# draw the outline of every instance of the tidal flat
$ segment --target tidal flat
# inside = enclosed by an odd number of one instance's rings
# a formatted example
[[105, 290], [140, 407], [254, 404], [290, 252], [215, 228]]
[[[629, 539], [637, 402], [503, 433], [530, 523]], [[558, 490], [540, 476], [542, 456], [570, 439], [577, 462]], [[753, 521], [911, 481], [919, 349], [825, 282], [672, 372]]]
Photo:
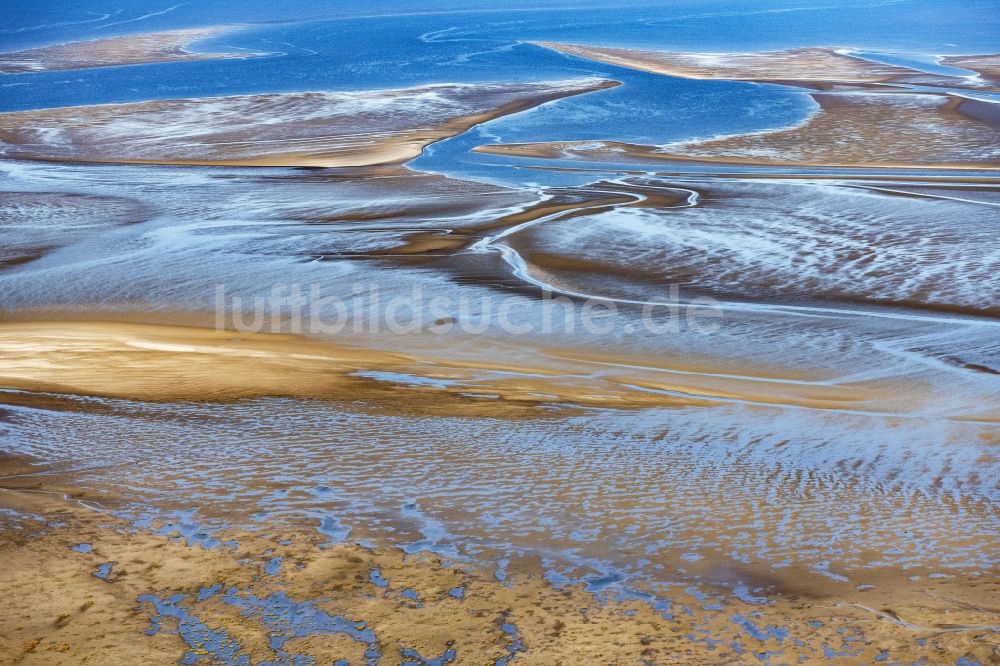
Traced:
[[202, 28], [172, 30], [134, 35], [55, 44], [5, 53], [0, 58], [0, 74], [24, 73], [73, 70], [158, 63], [218, 59], [256, 57], [268, 54], [249, 52], [200, 52], [186, 47], [200, 41], [234, 32], [242, 27], [238, 26], [210, 26]]
[[620, 7], [370, 3], [356, 7], [228, 2], [103, 8], [88, 1], [11, 10], [0, 38], [0, 284], [0, 592], [0, 663], [9, 664], [768, 664], [990, 664], [999, 662], [1000, 270], [996, 13], [990, 3], [917, 0], [823, 8], [780, 3], [628, 3]]

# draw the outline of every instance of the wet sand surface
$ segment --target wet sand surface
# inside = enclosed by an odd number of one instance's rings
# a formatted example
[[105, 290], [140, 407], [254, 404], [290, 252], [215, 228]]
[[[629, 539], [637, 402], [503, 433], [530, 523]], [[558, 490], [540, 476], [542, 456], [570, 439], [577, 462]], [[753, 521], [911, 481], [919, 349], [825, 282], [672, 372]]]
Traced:
[[535, 42], [540, 46], [578, 57], [670, 76], [699, 79], [721, 79], [828, 86], [837, 83], [853, 84], [889, 82], [918, 74], [909, 68], [873, 62], [851, 56], [847, 50], [828, 48], [803, 48], [761, 53], [691, 53], [642, 50], [544, 42]]
[[[773, 300], [820, 299], [835, 302], [902, 304], [922, 308], [995, 314], [1000, 295], [990, 274], [995, 270], [993, 214], [997, 207], [998, 186], [957, 184], [934, 187], [901, 181], [814, 181], [805, 186], [802, 181], [744, 178], [729, 181], [632, 175], [618, 181], [639, 193], [696, 195], [694, 204], [675, 207], [649, 206], [591, 212], [589, 225], [575, 218], [553, 219], [506, 240], [535, 271], [582, 291], [598, 291], [602, 284], [630, 284], [635, 292], [652, 295], [661, 284], [683, 284], [696, 292], [739, 299]], [[957, 222], [953, 225], [940, 225], [939, 209]], [[959, 274], [947, 268], [962, 264]]]
[[611, 141], [559, 142], [538, 144], [486, 145], [475, 148], [481, 152], [511, 156], [553, 158], [600, 162], [647, 162], [664, 161], [756, 165], [846, 167], [856, 166], [897, 168], [1000, 168], [1000, 126], [988, 115], [976, 111], [991, 111], [994, 105], [961, 99], [952, 95], [857, 93], [813, 94], [820, 107], [816, 114], [802, 125], [774, 131], [658, 146], [627, 144]]
[[[26, 211], [84, 205], [121, 215], [57, 246], [41, 238], [46, 253], [0, 271], [5, 310], [0, 332], [1, 427], [7, 452], [0, 496], [11, 611], [3, 616], [5, 649], [25, 663], [121, 662], [141, 653], [149, 662], [319, 659], [377, 663], [829, 663], [990, 661], [996, 653], [997, 411], [995, 183], [634, 175], [595, 178], [589, 185], [512, 190], [393, 168], [307, 172], [5, 162], [4, 187]], [[570, 301], [594, 294], [618, 306], [609, 332], [564, 328], [512, 337], [491, 322], [480, 332], [292, 331], [288, 311], [273, 312], [259, 333], [212, 329], [216, 283], [249, 300], [277, 283], [323, 284], [326, 294], [349, 298], [358, 285], [378, 284], [384, 297], [409, 294], [518, 297], [519, 322], [545, 318], [544, 287]], [[664, 282], [682, 282], [684, 297], [718, 296], [725, 314], [716, 333], [704, 336], [685, 321], [669, 331], [643, 331], [638, 303], [665, 299]], [[74, 235], [77, 213], [46, 218]]]
[[978, 73], [984, 80], [995, 86], [1000, 85], [1000, 54], [986, 55], [948, 56], [941, 58], [942, 63], [948, 65], [968, 69]]
[[199, 52], [186, 49], [192, 43], [240, 30], [244, 26], [216, 26], [201, 28], [174, 30], [51, 45], [0, 54], [0, 72], [9, 74], [94, 68], [153, 63], [257, 57], [268, 54], [252, 52]]
[[36, 260], [58, 247], [68, 245], [116, 226], [141, 221], [145, 216], [144, 207], [138, 202], [120, 198], [61, 193], [0, 192], [0, 228], [4, 235], [4, 243], [0, 251], [0, 266], [12, 266]]
[[[433, 345], [434, 340], [407, 340], [398, 346], [416, 351], [410, 354], [315, 342], [300, 336], [237, 333], [196, 328], [105, 322], [63, 321], [0, 323], [0, 348], [4, 356], [0, 371], [4, 387], [18, 391], [57, 393], [163, 401], [190, 400], [230, 401], [259, 396], [341, 399], [363, 392], [379, 395], [389, 409], [428, 409], [440, 402], [442, 409], [460, 409], [491, 414], [527, 412], [529, 407], [602, 407], [635, 408], [682, 405], [718, 405], [728, 401], [826, 410], [881, 413], [896, 409], [901, 417], [933, 401], [931, 395], [921, 395], [920, 382], [913, 379], [904, 403], [898, 400], [885, 376], [829, 381], [796, 378], [801, 368], [774, 368], [769, 372], [725, 365], [722, 359], [701, 367], [690, 358], [674, 366], [665, 363], [645, 365], [635, 359], [606, 355], [588, 355], [580, 350], [523, 348], [516, 362], [507, 361], [496, 351], [463, 358], [427, 357], [421, 347]], [[953, 417], [976, 414], [976, 405], [967, 405]], [[150, 384], [149, 376], [170, 377], [171, 382]], [[16, 403], [22, 394], [13, 393], [6, 398]]]
[[[956, 94], [957, 88], [984, 89], [961, 77], [930, 76], [906, 68], [872, 62], [832, 49], [803, 49], [769, 53], [725, 54], [674, 53], [542, 43], [538, 44], [579, 57], [670, 76], [780, 83], [829, 91], [808, 93], [818, 106], [814, 114], [800, 125], [760, 132], [660, 145], [645, 145], [606, 140], [481, 145], [475, 151], [508, 156], [616, 163], [665, 161], [746, 165], [893, 168], [997, 168], [1000, 163], [1000, 124], [994, 103]], [[993, 56], [972, 57], [969, 64], [992, 62]], [[871, 87], [875, 83], [896, 85]]]
[[[3, 585], [11, 596], [1, 620], [6, 652], [18, 664], [120, 663], [141, 658], [146, 663], [293, 661], [311, 658], [323, 663], [814, 663], [924, 660], [953, 662], [956, 654], [984, 663], [994, 657], [989, 637], [997, 629], [996, 581], [962, 576], [871, 576], [872, 586], [814, 585], [788, 574], [779, 581], [765, 574], [748, 586], [735, 582], [734, 572], [720, 565], [712, 575], [677, 582], [651, 594], [629, 588], [613, 577], [574, 583], [545, 570], [551, 565], [544, 554], [532, 553], [504, 562], [493, 572], [446, 551], [436, 553], [435, 533], [417, 502], [404, 505], [402, 515], [392, 520], [402, 534], [432, 531], [432, 537], [406, 548], [379, 548], [343, 542], [348, 533], [334, 522], [320, 532], [291, 520], [265, 530], [232, 528], [210, 533], [199, 522], [204, 517], [188, 511], [171, 518], [148, 517], [138, 525], [121, 517], [128, 499], [74, 485], [81, 472], [71, 466], [43, 466], [24, 458], [4, 458]], [[275, 479], [272, 494], [300, 506], [304, 490], [330, 499], [319, 505], [333, 510], [337, 491], [322, 485], [309, 489]]]
[[[979, 72], [979, 78], [918, 71], [826, 47], [739, 54], [661, 52], [537, 42], [516, 43], [665, 76], [792, 85], [817, 103], [816, 113], [792, 127], [660, 145], [602, 139], [480, 146], [501, 163], [509, 188], [401, 166], [453, 137], [499, 142], [488, 122], [576, 95], [607, 95], [618, 82], [582, 69], [579, 78], [519, 83], [434, 83], [356, 92], [278, 92], [55, 108], [0, 114], [0, 454], [1, 662], [30, 664], [540, 664], [983, 664], [1000, 662], [1000, 512], [1000, 251], [997, 229], [999, 142], [996, 104], [974, 96], [995, 87], [994, 56], [951, 56], [934, 62]], [[203, 28], [63, 44], [0, 56], [0, 70], [10, 73], [266, 54], [187, 52], [184, 45], [234, 28]], [[584, 321], [587, 302], [601, 306], [600, 327]], [[462, 40], [448, 28], [417, 40]], [[409, 325], [387, 326], [388, 307]]]
[[563, 97], [616, 86], [617, 82], [595, 79], [516, 84], [443, 84], [395, 90], [329, 93], [307, 92], [172, 100], [40, 110], [0, 114], [0, 151], [5, 157], [93, 162], [222, 165], [335, 167], [398, 164], [418, 156], [425, 145], [462, 132], [479, 123]]

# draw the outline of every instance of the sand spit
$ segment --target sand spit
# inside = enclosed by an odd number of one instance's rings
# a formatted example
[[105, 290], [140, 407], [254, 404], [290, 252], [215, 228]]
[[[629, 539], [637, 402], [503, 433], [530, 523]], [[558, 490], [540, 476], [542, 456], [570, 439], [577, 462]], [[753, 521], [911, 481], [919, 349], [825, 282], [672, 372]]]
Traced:
[[521, 157], [562, 158], [593, 161], [666, 161], [781, 166], [791, 166], [956, 169], [1000, 169], [1000, 125], [972, 115], [981, 107], [993, 105], [944, 94], [890, 94], [857, 92], [848, 94], [811, 93], [821, 109], [803, 124], [785, 129], [659, 146], [631, 144], [613, 141], [560, 142], [478, 146], [475, 151]]
[[191, 43], [244, 29], [245, 26], [213, 26], [201, 28], [182, 29], [52, 45], [0, 54], [0, 73], [23, 73], [81, 69], [166, 62], [245, 58], [262, 56], [266, 53], [244, 51], [238, 52], [201, 52], [189, 51], [186, 47]]
[[[848, 49], [822, 47], [800, 48], [769, 52], [707, 53], [655, 51], [544, 42], [533, 42], [539, 46], [586, 59], [664, 75], [695, 79], [738, 80], [826, 88], [839, 84], [915, 83], [927, 79], [929, 75], [909, 68], [879, 63], [853, 56]], [[964, 82], [957, 78], [953, 83], [957, 85]], [[935, 75], [934, 80], [943, 78]]]
[[978, 73], [983, 80], [994, 86], [1000, 86], [1000, 54], [991, 54], [987, 55], [946, 56], [941, 58], [940, 62], [945, 65], [967, 69]]
[[171, 100], [26, 111], [0, 115], [0, 149], [5, 157], [67, 161], [204, 165], [337, 167], [399, 164], [419, 155], [426, 145], [463, 132], [477, 124], [564, 97], [613, 87], [619, 83], [598, 78], [514, 84], [443, 84], [379, 91], [286, 93]]
[[0, 457], [0, 555], [5, 563], [0, 579], [7, 606], [0, 618], [0, 649], [15, 664], [129, 663], [169, 664], [202, 661], [232, 663], [315, 659], [317, 663], [420, 663], [505, 664], [511, 658], [527, 663], [704, 664], [743, 663], [778, 655], [789, 663], [817, 662], [839, 656], [857, 663], [878, 661], [954, 663], [962, 657], [984, 664], [996, 657], [992, 640], [997, 633], [996, 582], [986, 577], [959, 576], [913, 582], [902, 574], [890, 584], [829, 595], [803, 590], [774, 591], [766, 582], [737, 599], [723, 582], [721, 604], [705, 603], [713, 585], [670, 587], [668, 608], [640, 599], [602, 599], [578, 584], [555, 587], [544, 579], [540, 561], [530, 558], [510, 563], [503, 582], [475, 562], [448, 562], [429, 552], [408, 555], [394, 548], [335, 543], [306, 525], [264, 526], [252, 532], [233, 529], [215, 532], [207, 548], [184, 534], [184, 527], [158, 520], [142, 529], [109, 513], [122, 498], [100, 496], [105, 505], [96, 504], [90, 492], [75, 487], [72, 468], [47, 466], [34, 459]]
[[[785, 84], [821, 91], [809, 93], [820, 106], [814, 115], [797, 126], [741, 135], [661, 145], [639, 145], [613, 141], [573, 141], [479, 146], [476, 151], [512, 156], [622, 162], [660, 160], [687, 162], [787, 166], [965, 169], [1000, 168], [1000, 119], [995, 104], [963, 97], [944, 91], [911, 91], [900, 88], [898, 84], [921, 84], [925, 86], [972, 87], [967, 78], [932, 76], [902, 67], [876, 63], [852, 56], [848, 51], [826, 48], [808, 48], [774, 52], [721, 54], [660, 52], [536, 42], [541, 46], [584, 58], [649, 72], [694, 79], [723, 79]], [[969, 56], [962, 62], [992, 71], [997, 56]]]

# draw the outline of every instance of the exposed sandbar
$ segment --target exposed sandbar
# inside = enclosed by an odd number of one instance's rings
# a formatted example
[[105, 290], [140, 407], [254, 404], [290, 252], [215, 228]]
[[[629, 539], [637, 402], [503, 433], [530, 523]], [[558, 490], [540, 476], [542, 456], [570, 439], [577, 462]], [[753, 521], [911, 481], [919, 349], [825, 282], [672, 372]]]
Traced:
[[878, 63], [852, 56], [848, 50], [822, 47], [802, 48], [768, 52], [708, 53], [656, 51], [543, 42], [533, 42], [540, 46], [583, 58], [638, 70], [678, 77], [696, 79], [738, 80], [802, 85], [859, 84], [887, 83], [921, 74], [915, 70], [903, 67]]
[[93, 68], [168, 62], [209, 60], [218, 59], [238, 59], [268, 55], [263, 53], [245, 51], [237, 52], [203, 52], [189, 51], [186, 47], [193, 42], [240, 30], [244, 26], [214, 26], [201, 28], [182, 29], [52, 45], [5, 53], [0, 53], [0, 73], [22, 73]]
[[941, 64], [970, 70], [978, 73], [983, 81], [994, 86], [1000, 86], [1000, 54], [987, 54], [981, 55], [946, 56], [940, 59]]
[[[795, 127], [659, 146], [630, 144], [613, 140], [556, 142], [481, 146], [476, 151], [516, 156], [626, 162], [660, 160], [780, 166], [971, 168], [1000, 168], [1000, 122], [995, 104], [961, 97], [945, 92], [913, 93], [890, 85], [908, 83], [974, 88], [965, 77], [944, 77], [862, 59], [843, 49], [807, 48], [755, 53], [682, 53], [535, 42], [541, 46], [583, 58], [649, 72], [693, 79], [719, 79], [789, 84], [819, 90], [839, 91], [809, 93], [820, 107], [813, 116]], [[994, 71], [998, 56], [971, 56], [941, 60], [946, 63], [988, 73]]]
[[622, 162], [655, 160], [781, 166], [860, 167], [960, 169], [1000, 169], [1000, 125], [993, 123], [980, 107], [993, 105], [943, 94], [888, 94], [859, 92], [847, 94], [811, 93], [820, 106], [819, 111], [802, 124], [789, 128], [698, 141], [682, 142], [660, 146], [632, 144], [614, 141], [588, 141], [478, 146], [475, 151], [512, 156]]
[[338, 167], [398, 164], [418, 156], [426, 145], [463, 132], [477, 124], [564, 97], [616, 86], [617, 82], [600, 79], [571, 80], [506, 84], [444, 84], [376, 91], [286, 93], [156, 101], [36, 110], [0, 115], [0, 151], [8, 158], [101, 162], [205, 165]]
[[[263, 396], [342, 400], [364, 399], [394, 411], [415, 409], [437, 413], [516, 416], [535, 406], [550, 405], [632, 408], [687, 405], [709, 406], [731, 401], [760, 405], [783, 405], [813, 409], [858, 410], [917, 409], [932, 397], [919, 387], [878, 380], [837, 384], [787, 379], [801, 376], [805, 369], [740, 367], [736, 364], [679, 357], [665, 363], [662, 359], [631, 362], [609, 355], [587, 359], [580, 350], [522, 348], [523, 358], [512, 364], [510, 352], [498, 349], [473, 359], [421, 352], [421, 340], [402, 339], [398, 352], [288, 334], [246, 333], [203, 328], [104, 321], [15, 321], [0, 324], [0, 389], [159, 401], [195, 400], [228, 401]], [[11, 394], [5, 399], [17, 402], [29, 399]], [[602, 377], [593, 377], [594, 368], [606, 369]], [[460, 339], [449, 339], [449, 346], [460, 346]]]

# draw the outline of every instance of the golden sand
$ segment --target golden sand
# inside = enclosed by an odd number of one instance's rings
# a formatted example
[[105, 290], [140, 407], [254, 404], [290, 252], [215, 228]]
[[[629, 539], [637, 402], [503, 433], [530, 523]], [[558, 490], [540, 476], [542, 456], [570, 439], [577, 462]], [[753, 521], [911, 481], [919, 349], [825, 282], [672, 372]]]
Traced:
[[[878, 380], [832, 385], [803, 378], [803, 370], [739, 367], [721, 360], [713, 362], [678, 357], [673, 364], [575, 351], [515, 346], [521, 363], [507, 362], [508, 352], [499, 347], [472, 360], [450, 357], [440, 350], [440, 340], [399, 339], [400, 352], [276, 333], [242, 333], [204, 328], [103, 321], [27, 321], [0, 324], [0, 389], [160, 401], [193, 400], [229, 401], [260, 396], [282, 396], [333, 400], [363, 397], [391, 411], [524, 416], [535, 406], [552, 405], [633, 408], [691, 405], [710, 406], [722, 400], [764, 405], [783, 405], [822, 410], [884, 411], [918, 409], [934, 398], [917, 384], [902, 389], [897, 383]], [[406, 381], [410, 377], [442, 380], [433, 386]], [[7, 395], [7, 401], [32, 401], [30, 393]], [[427, 344], [438, 351], [432, 355], [420, 350]], [[380, 380], [363, 373], [388, 373]], [[451, 338], [448, 346], [457, 347], [458, 340]]]
[[913, 69], [875, 63], [854, 57], [833, 48], [801, 48], [770, 52], [730, 53], [698, 53], [658, 51], [592, 46], [539, 41], [534, 44], [585, 59], [671, 76], [695, 79], [717, 79], [802, 84], [857, 83], [878, 83], [892, 81], [915, 73]]
[[[251, 662], [282, 659], [273, 641], [282, 631], [204, 591], [214, 586], [240, 601], [280, 594], [374, 631], [383, 663], [400, 663], [411, 649], [428, 659], [456, 650], [456, 663], [483, 664], [517, 653], [519, 662], [535, 664], [641, 663], [722, 664], [763, 660], [770, 653], [788, 663], [818, 662], [844, 646], [844, 636], [856, 639], [842, 658], [868, 664], [887, 649], [895, 660], [955, 663], [961, 656], [984, 664], [999, 659], [995, 578], [963, 574], [938, 579], [910, 577], [920, 567], [933, 567], [932, 554], [916, 568], [890, 567], [870, 574], [876, 589], [859, 589], [849, 582], [824, 581], [795, 567], [739, 571], [768, 588], [772, 603], [758, 606], [728, 596], [719, 609], [706, 610], [690, 589], [671, 590], [676, 612], [668, 619], [640, 601], [600, 601], [576, 585], [556, 589], [543, 578], [544, 565], [535, 556], [512, 562], [505, 583], [478, 566], [378, 546], [330, 545], [313, 530], [290, 524], [253, 532], [231, 529], [217, 535], [240, 546], [205, 549], [126, 523], [107, 512], [132, 500], [114, 488], [80, 489], [71, 470], [4, 455], [0, 459], [0, 585], [7, 602], [0, 619], [0, 654], [23, 664], [164, 663], [212, 657], [212, 645], [184, 642], [177, 619], [161, 614], [142, 595], [172, 598], [211, 630], [224, 631]], [[714, 407], [726, 402], [862, 412], [921, 407], [941, 388], [880, 382], [824, 383], [822, 373], [805, 368], [749, 367], [718, 359], [632, 357], [574, 349], [542, 349], [514, 343], [462, 359], [442, 340], [400, 340], [395, 348], [362, 346], [358, 340], [324, 340], [289, 334], [244, 333], [178, 324], [206, 323], [197, 316], [163, 315], [164, 324], [89, 320], [86, 311], [76, 319], [0, 322], [0, 386], [6, 403], [56, 411], [69, 408], [68, 394], [156, 401], [232, 401], [269, 395], [328, 400], [332, 410], [362, 401], [377, 413], [519, 418], [538, 416], [542, 407]], [[196, 129], [206, 109], [190, 101], [42, 112], [0, 117], [0, 135], [13, 153], [53, 159], [211, 164], [326, 166], [399, 162], [414, 156], [428, 143], [486, 120], [561, 96], [612, 85], [606, 83], [570, 92], [538, 93], [449, 119], [429, 130], [395, 126], [389, 140], [340, 135], [319, 121], [303, 136], [300, 121], [279, 132], [277, 150], [263, 154], [243, 127], [230, 137], [216, 127], [181, 137], [189, 146], [155, 146], [161, 153], [124, 159], [117, 151], [146, 136], [128, 136], [102, 153], [108, 137], [92, 129], [137, 112], [156, 119], [172, 112]], [[882, 149], [905, 165], [943, 159], [951, 167], [996, 139], [973, 122], [954, 97], [935, 110], [942, 145], [929, 149], [912, 125], [927, 121], [926, 109], [896, 102], [888, 115], [877, 98], [855, 109], [852, 98], [817, 97], [824, 109], [802, 128], [688, 145], [674, 158], [732, 162], [818, 164], [840, 155], [871, 165]], [[409, 255], [460, 250], [484, 235], [555, 214], [565, 219], [616, 206], [677, 206], [677, 195], [630, 196], [627, 186], [598, 187], [586, 193], [570, 192], [455, 234], [415, 233], [384, 254]], [[789, 77], [808, 82], [823, 68], [843, 81], [876, 82], [895, 77], [828, 50], [803, 48], [781, 63]], [[328, 663], [345, 658], [361, 664], [368, 646], [341, 633], [304, 633], [284, 641], [282, 649]], [[787, 629], [802, 642], [771, 635], [758, 640], [733, 628], [736, 614], [751, 616], [757, 626]], [[55, 124], [67, 143], [31, 147], [30, 130], [41, 121]], [[538, 266], [598, 271], [564, 257], [524, 252]], [[605, 144], [613, 152], [647, 158], [651, 147]], [[703, 62], [686, 65], [688, 75], [714, 78]], [[261, 115], [288, 100], [262, 95]], [[739, 495], [717, 498], [722, 513], [741, 502]], [[580, 146], [547, 147], [551, 156], [572, 155]], [[104, 581], [91, 574], [106, 562], [114, 564]], [[436, 387], [408, 382], [405, 377], [442, 380]], [[383, 588], [370, 582], [375, 568], [389, 581]], [[283, 558], [278, 574], [265, 571], [273, 557]], [[732, 561], [720, 558], [703, 566], [724, 570]], [[304, 111], [299, 95], [291, 101], [292, 116]], [[846, 139], [857, 142], [832, 152], [829, 145]], [[91, 544], [92, 553], [71, 550], [80, 543]], [[782, 521], [777, 511], [760, 522]], [[461, 586], [463, 599], [448, 593]], [[505, 625], [516, 625], [516, 641]]]
[[[431, 554], [406, 555], [399, 550], [325, 544], [322, 534], [294, 527], [257, 532], [223, 531], [216, 536], [239, 544], [205, 549], [133, 526], [110, 515], [87, 494], [73, 487], [73, 474], [31, 466], [32, 461], [4, 456], [0, 461], [0, 558], [0, 589], [5, 590], [5, 611], [0, 616], [0, 650], [14, 664], [130, 663], [169, 664], [184, 658], [208, 658], [217, 650], [205, 631], [224, 632], [227, 646], [255, 662], [278, 659], [274, 637], [288, 637], [281, 647], [288, 653], [313, 656], [321, 664], [344, 658], [362, 664], [367, 645], [341, 633], [282, 630], [280, 614], [269, 627], [259, 613], [243, 612], [232, 603], [279, 598], [312, 604], [301, 611], [348, 618], [355, 627], [372, 630], [383, 663], [400, 663], [406, 649], [432, 659], [454, 648], [458, 664], [492, 663], [513, 651], [527, 664], [726, 664], [743, 662], [754, 653], [780, 650], [782, 658], [795, 663], [813, 663], [848, 635], [853, 663], [869, 663], [886, 649], [897, 659], [950, 663], [963, 656], [985, 663], [996, 658], [997, 582], [985, 577], [963, 577], [913, 582], [904, 573], [886, 574], [873, 591], [829, 584], [824, 591], [787, 577], [768, 605], [751, 605], [730, 597], [718, 611], [702, 610], [695, 591], [671, 588], [671, 617], [665, 617], [642, 601], [600, 601], [577, 585], [556, 589], [544, 580], [538, 559], [511, 562], [506, 583], [472, 564], [448, 563]], [[753, 638], [732, 621], [740, 616], [753, 618], [755, 626], [787, 629], [796, 641], [776, 634]], [[161, 613], [145, 595], [171, 600], [194, 618], [181, 628], [176, 618]], [[282, 558], [279, 572], [264, 573], [274, 557]], [[112, 565], [104, 580], [92, 575], [106, 562]], [[369, 576], [376, 568], [387, 584], [378, 587]], [[72, 550], [81, 543], [91, 545], [90, 553]], [[516, 640], [503, 625], [516, 627]], [[461, 599], [450, 593], [461, 587]]]

